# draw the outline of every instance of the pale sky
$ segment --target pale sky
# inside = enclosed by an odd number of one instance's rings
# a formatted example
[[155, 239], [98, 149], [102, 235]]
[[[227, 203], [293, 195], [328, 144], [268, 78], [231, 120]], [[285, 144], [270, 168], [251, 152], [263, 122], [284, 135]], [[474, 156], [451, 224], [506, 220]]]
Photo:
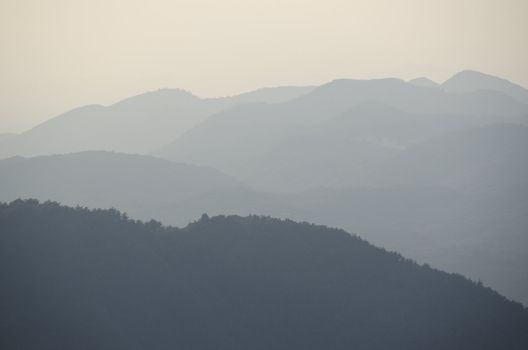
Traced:
[[364, 78], [397, 77], [405, 79], [426, 75], [439, 83], [461, 69], [473, 69], [502, 77], [528, 87], [528, 0], [522, 0], [295, 0], [0, 0], [0, 132], [20, 132], [71, 108], [90, 103], [109, 104], [128, 96], [164, 87], [184, 88], [200, 96], [217, 96], [237, 93], [265, 86], [319, 84], [338, 78]]

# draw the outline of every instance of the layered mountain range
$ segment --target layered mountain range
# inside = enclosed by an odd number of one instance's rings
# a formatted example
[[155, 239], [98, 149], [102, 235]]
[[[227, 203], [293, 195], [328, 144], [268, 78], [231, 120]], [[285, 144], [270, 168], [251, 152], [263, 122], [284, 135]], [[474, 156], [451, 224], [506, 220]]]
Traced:
[[269, 215], [343, 228], [355, 233], [377, 245], [450, 272], [461, 273], [488, 286], [515, 300], [528, 304], [527, 248], [528, 244], [528, 94], [526, 89], [502, 79], [473, 71], [463, 71], [440, 85], [422, 77], [408, 82], [396, 79], [358, 80], [341, 79], [316, 87], [290, 87], [263, 89], [232, 97], [208, 99], [200, 98], [182, 90], [165, 89], [133, 97], [109, 106], [87, 106], [65, 113], [19, 135], [0, 134], [0, 201], [10, 201], [20, 198], [35, 198], [94, 208], [118, 208], [134, 218], [146, 220], [154, 219], [182, 227], [205, 212], [210, 214]]

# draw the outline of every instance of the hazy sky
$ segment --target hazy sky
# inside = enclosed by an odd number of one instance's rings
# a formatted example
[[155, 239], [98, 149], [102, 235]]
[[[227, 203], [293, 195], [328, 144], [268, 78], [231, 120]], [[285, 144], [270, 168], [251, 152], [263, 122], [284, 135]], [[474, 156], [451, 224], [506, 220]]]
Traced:
[[46, 0], [0, 0], [0, 132], [21, 131], [73, 107], [91, 103], [108, 104], [127, 96], [162, 87], [180, 87], [202, 96], [213, 96], [231, 94], [264, 86], [318, 84], [337, 78], [371, 78], [391, 76], [406, 79], [424, 75], [441, 82], [458, 70], [469, 68], [500, 76], [528, 87], [528, 1], [524, 0], [367, 0], [363, 1], [343, 0]]

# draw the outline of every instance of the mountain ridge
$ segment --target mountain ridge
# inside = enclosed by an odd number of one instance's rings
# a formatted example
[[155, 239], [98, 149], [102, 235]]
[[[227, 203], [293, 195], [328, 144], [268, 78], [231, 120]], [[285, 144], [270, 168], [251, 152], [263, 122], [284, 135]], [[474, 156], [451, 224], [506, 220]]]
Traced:
[[446, 91], [458, 93], [469, 92], [480, 90], [490, 90], [499, 91], [525, 104], [528, 104], [528, 89], [525, 88], [506, 79], [472, 70], [464, 70], [455, 74], [450, 78], [440, 85]]
[[107, 106], [99, 105], [88, 105], [75, 108], [48, 120], [4, 142], [3, 147], [0, 151], [0, 158], [18, 155], [30, 156], [96, 150], [124, 152], [129, 153], [147, 153], [161, 147], [212, 114], [239, 104], [262, 102], [277, 103], [311, 91], [312, 87], [290, 87], [261, 89], [238, 95], [219, 98], [201, 98], [181, 89], [159, 89], [123, 99]]
[[55, 202], [18, 201], [0, 205], [0, 224], [7, 229], [0, 231], [0, 278], [4, 287], [0, 289], [1, 321], [7, 331], [0, 335], [1, 346], [11, 348], [14, 344], [25, 347], [122, 349], [141, 348], [248, 349], [330, 348], [335, 349], [365, 348], [382, 349], [390, 347], [413, 349], [494, 349], [506, 346], [509, 350], [524, 349], [527, 343], [528, 310], [491, 290], [460, 276], [439, 271], [378, 248], [344, 231], [304, 223], [260, 217], [206, 217], [182, 229], [166, 228], [153, 221], [142, 223], [131, 220], [116, 210], [92, 210], [64, 207]]

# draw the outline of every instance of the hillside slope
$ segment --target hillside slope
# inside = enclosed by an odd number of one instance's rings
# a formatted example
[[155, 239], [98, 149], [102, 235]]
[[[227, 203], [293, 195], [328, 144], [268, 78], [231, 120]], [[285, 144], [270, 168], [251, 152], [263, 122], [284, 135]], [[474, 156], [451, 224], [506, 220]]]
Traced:
[[518, 304], [509, 301], [492, 291], [457, 275], [452, 275], [413, 263], [394, 253], [388, 253], [342, 231], [323, 227], [258, 217], [205, 217], [181, 230], [162, 228], [154, 222], [143, 224], [128, 220], [118, 212], [67, 208], [53, 203], [39, 204], [33, 200], [0, 205], [0, 316], [3, 329], [0, 338], [1, 348], [48, 349], [66, 348], [85, 349], [293, 349], [381, 349], [394, 348], [417, 349], [525, 349], [528, 345], [528, 312]]
[[73, 205], [80, 205], [94, 207], [115, 207], [139, 218], [148, 218], [141, 214], [176, 201], [180, 201], [216, 190], [240, 187], [240, 182], [214, 169], [210, 168], [172, 162], [162, 159], [147, 156], [95, 151], [62, 155], [46, 156], [30, 158], [15, 157], [0, 161], [0, 200], [9, 201], [19, 198], [35, 198], [43, 200], [54, 200]]
[[459, 72], [440, 85], [445, 91], [456, 93], [461, 93], [474, 92], [480, 90], [492, 90], [501, 92], [525, 104], [528, 104], [528, 90], [519, 85], [498, 77], [476, 71], [468, 70]]
[[[255, 104], [238, 106], [215, 114], [153, 153], [168, 159], [200, 165], [212, 166], [233, 176], [243, 179], [248, 173], [253, 171], [253, 161], [265, 157], [282, 143], [288, 142], [306, 129], [317, 128], [321, 124], [341, 116], [353, 120], [357, 117], [364, 121], [370, 116], [377, 117], [378, 111], [357, 107], [363, 105], [379, 105], [397, 112], [391, 113], [382, 112], [383, 120], [377, 118], [369, 123], [386, 122], [381, 127], [392, 124], [390, 117], [393, 113], [396, 119], [403, 115], [409, 121], [418, 120], [414, 135], [427, 126], [429, 131], [441, 121], [440, 116], [447, 116], [449, 127], [458, 126], [478, 126], [485, 122], [513, 122], [526, 123], [527, 106], [500, 92], [483, 90], [459, 94], [448, 93], [443, 90], [417, 86], [397, 79], [361, 80], [346, 80], [342, 79], [319, 86], [309, 93], [281, 104]], [[339, 142], [335, 147], [340, 148], [348, 146]], [[352, 128], [345, 130], [357, 134]], [[431, 120], [430, 115], [436, 116], [436, 120]], [[411, 141], [416, 137], [412, 134]]]

